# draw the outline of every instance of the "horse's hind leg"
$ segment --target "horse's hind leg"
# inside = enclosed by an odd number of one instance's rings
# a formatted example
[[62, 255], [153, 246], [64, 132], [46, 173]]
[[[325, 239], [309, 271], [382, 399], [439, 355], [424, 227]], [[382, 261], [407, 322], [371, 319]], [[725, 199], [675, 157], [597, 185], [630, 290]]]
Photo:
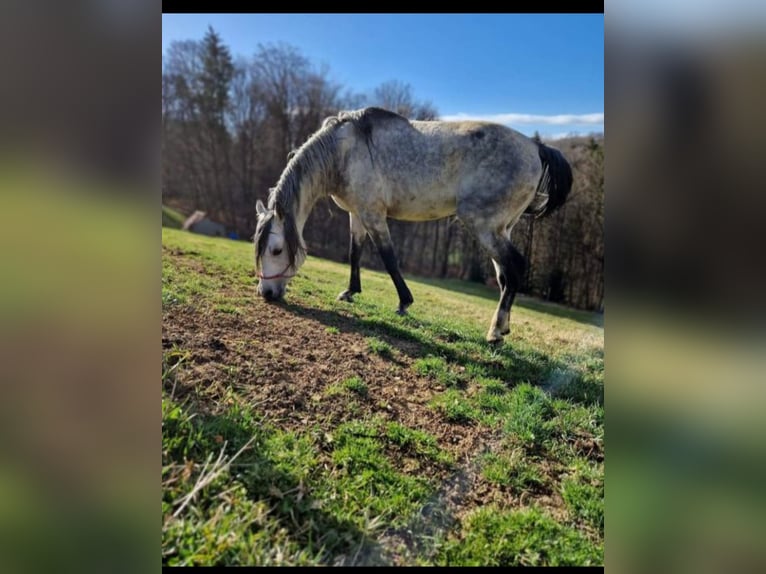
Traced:
[[348, 288], [338, 295], [338, 300], [353, 302], [353, 295], [362, 291], [360, 277], [360, 260], [367, 234], [366, 230], [358, 216], [349, 212], [350, 226], [350, 246], [349, 250], [350, 272], [350, 278]]
[[397, 313], [401, 315], [405, 315], [409, 306], [415, 301], [401, 274], [385, 216], [371, 215], [367, 215], [363, 217], [363, 223], [378, 250], [385, 267], [391, 277], [396, 288], [399, 298], [399, 305]]
[[494, 343], [502, 342], [504, 336], [510, 333], [510, 310], [516, 294], [521, 284], [526, 264], [524, 257], [510, 242], [505, 233], [484, 231], [479, 233], [476, 228], [464, 220], [467, 226], [490, 255], [496, 270], [498, 281], [501, 291], [500, 299], [488, 332], [486, 337], [487, 341]]
[[502, 259], [498, 261], [493, 260], [499, 277], [503, 277], [500, 281], [501, 289], [501, 297], [486, 340], [493, 341], [501, 340], [503, 336], [510, 333], [510, 310], [525, 272], [526, 262], [522, 254], [507, 240], [501, 237], [498, 241], [501, 245]]

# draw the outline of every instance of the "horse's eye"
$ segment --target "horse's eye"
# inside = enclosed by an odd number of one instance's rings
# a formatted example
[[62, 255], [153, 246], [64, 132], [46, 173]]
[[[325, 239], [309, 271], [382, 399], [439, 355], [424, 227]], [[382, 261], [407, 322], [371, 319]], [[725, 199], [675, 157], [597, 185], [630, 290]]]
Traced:
[[277, 256], [279, 256], [282, 252], [282, 248], [276, 248], [272, 250], [272, 255]]

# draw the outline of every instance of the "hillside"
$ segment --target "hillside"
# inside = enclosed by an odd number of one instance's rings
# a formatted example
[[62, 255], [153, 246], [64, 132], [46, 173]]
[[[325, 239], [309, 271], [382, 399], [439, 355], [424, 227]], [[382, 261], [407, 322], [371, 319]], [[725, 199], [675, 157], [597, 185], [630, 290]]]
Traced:
[[501, 348], [488, 346], [483, 338], [497, 300], [497, 292], [473, 283], [407, 279], [416, 301], [405, 318], [395, 315], [397, 297], [388, 275], [362, 269], [362, 293], [353, 305], [334, 300], [347, 283], [347, 266], [311, 257], [291, 284], [285, 303], [267, 304], [256, 296], [252, 245], [163, 228], [163, 355], [162, 402], [163, 564], [235, 564], [560, 565], [603, 564], [604, 433], [603, 428], [603, 329], [597, 316], [525, 298], [518, 298], [511, 315], [511, 334]]

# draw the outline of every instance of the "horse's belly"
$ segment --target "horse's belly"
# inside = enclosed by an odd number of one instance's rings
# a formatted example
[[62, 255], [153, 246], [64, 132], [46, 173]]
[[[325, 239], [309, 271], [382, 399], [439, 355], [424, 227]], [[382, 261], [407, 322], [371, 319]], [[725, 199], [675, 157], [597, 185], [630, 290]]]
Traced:
[[424, 208], [420, 207], [416, 209], [411, 206], [403, 205], [398, 205], [388, 210], [388, 217], [402, 221], [432, 221], [435, 219], [442, 219], [455, 214], [456, 210], [454, 201], [451, 205], [432, 205]]
[[454, 194], [405, 193], [391, 201], [387, 214], [390, 218], [407, 221], [426, 221], [440, 219], [456, 214], [456, 198]]
[[441, 189], [431, 190], [405, 191], [399, 190], [395, 193], [384, 194], [381, 202], [375, 198], [359, 197], [351, 197], [341, 193], [331, 194], [333, 201], [343, 210], [354, 213], [363, 208], [366, 204], [384, 207], [386, 211], [385, 215], [391, 218], [404, 221], [427, 221], [445, 218], [456, 214], [456, 194], [450, 190]]

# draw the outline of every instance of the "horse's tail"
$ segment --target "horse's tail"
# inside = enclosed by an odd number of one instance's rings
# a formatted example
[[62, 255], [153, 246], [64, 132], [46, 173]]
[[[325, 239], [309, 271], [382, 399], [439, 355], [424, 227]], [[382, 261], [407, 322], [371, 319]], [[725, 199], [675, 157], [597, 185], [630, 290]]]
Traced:
[[537, 187], [534, 204], [527, 208], [526, 213], [530, 213], [539, 218], [547, 216], [554, 212], [557, 208], [564, 204], [570, 192], [573, 180], [571, 167], [560, 151], [538, 142], [538, 149], [543, 171]]

